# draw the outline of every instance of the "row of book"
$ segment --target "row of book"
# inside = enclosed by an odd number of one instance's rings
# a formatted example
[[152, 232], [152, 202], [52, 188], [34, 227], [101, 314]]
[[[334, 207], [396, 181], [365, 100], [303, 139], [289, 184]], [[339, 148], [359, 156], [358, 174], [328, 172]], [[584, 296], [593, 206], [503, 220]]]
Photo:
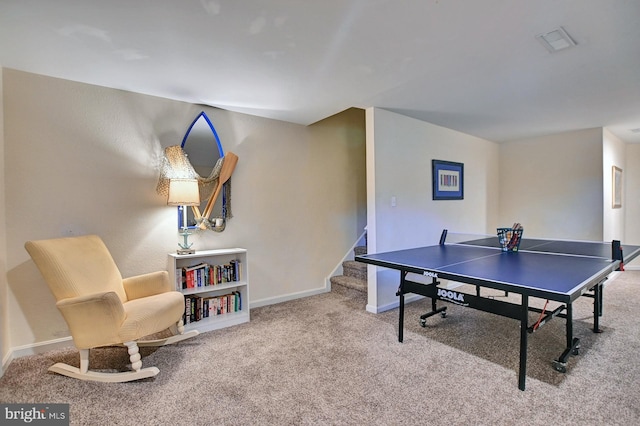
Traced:
[[236, 291], [220, 296], [204, 297], [193, 295], [185, 296], [185, 313], [183, 317], [184, 324], [193, 323], [205, 318], [241, 311], [242, 309], [242, 295], [240, 291]]
[[227, 264], [219, 265], [212, 265], [204, 262], [196, 265], [180, 268], [176, 270], [176, 286], [177, 290], [181, 290], [195, 288], [211, 286], [229, 282], [236, 282], [242, 280], [242, 265], [240, 259], [234, 259]]

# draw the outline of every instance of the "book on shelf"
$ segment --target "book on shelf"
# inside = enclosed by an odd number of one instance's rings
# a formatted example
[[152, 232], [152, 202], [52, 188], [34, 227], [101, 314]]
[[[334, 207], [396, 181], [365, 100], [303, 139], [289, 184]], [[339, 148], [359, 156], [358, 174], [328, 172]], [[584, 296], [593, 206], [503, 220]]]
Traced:
[[240, 291], [236, 291], [236, 311], [241, 311], [242, 309], [242, 300], [241, 293]]
[[242, 273], [241, 260], [237, 259], [230, 261], [231, 268], [232, 266], [233, 276], [233, 281], [242, 281]]
[[179, 291], [186, 288], [186, 282], [184, 281], [185, 277], [182, 268], [176, 268], [175, 273], [176, 274], [175, 279], [175, 287], [177, 291]]
[[190, 299], [187, 297], [185, 297], [185, 311], [183, 314], [183, 324], [186, 325], [190, 323], [190, 315], [188, 314], [190, 311]]
[[204, 297], [193, 295], [185, 296], [185, 312], [183, 316], [183, 321], [185, 325], [199, 321], [206, 318], [242, 311], [242, 295], [240, 291], [234, 291], [230, 293], [218, 296], [210, 296]]
[[180, 268], [176, 268], [176, 274], [175, 281], [177, 290], [182, 290], [213, 286], [225, 283], [242, 281], [242, 263], [240, 259], [235, 259], [226, 264], [214, 265], [203, 262], [196, 265], [186, 266]]
[[201, 287], [205, 285], [205, 277], [209, 268], [208, 264], [204, 262], [193, 266], [183, 268], [186, 278], [185, 280], [188, 288], [192, 288]]

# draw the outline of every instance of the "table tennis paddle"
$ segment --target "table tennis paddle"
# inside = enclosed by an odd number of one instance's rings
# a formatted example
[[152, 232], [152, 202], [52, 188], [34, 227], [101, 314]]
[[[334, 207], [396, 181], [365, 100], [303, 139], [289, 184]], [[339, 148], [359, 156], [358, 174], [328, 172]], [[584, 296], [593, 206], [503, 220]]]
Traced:
[[218, 185], [208, 201], [203, 214], [203, 219], [208, 220], [213, 208], [215, 202], [223, 186], [230, 178], [235, 168], [238, 161], [238, 156], [231, 152], [227, 152], [224, 157], [224, 161], [221, 168], [219, 177], [218, 181]]
[[521, 224], [519, 223], [514, 223], [512, 230], [511, 237], [508, 244], [507, 245], [507, 249], [511, 250], [516, 247], [518, 246], [520, 238], [521, 232], [517, 232], [522, 230], [523, 228]]

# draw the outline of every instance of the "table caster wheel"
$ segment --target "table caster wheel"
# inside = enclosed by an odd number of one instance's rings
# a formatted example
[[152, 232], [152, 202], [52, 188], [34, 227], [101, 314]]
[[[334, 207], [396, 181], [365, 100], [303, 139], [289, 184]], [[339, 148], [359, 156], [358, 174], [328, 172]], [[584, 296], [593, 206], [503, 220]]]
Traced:
[[421, 319], [420, 322], [421, 327], [424, 327], [422, 328], [426, 327], [426, 321], [425, 319]]
[[566, 373], [566, 364], [556, 360], [556, 361], [553, 362], [553, 368], [557, 371], [562, 373]]
[[442, 313], [440, 314], [442, 318], [446, 318], [447, 317], [447, 313], [443, 311], [444, 312], [440, 312]]
[[579, 355], [580, 344], [578, 342], [577, 346], [576, 344], [572, 351], [572, 355]]

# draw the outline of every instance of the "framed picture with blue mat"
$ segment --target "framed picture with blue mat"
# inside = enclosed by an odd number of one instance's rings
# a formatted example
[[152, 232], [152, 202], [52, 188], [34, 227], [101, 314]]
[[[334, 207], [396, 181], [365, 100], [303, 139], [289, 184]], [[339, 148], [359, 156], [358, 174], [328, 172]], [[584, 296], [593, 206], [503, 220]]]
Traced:
[[432, 159], [433, 200], [462, 200], [464, 197], [464, 164], [461, 163]]

